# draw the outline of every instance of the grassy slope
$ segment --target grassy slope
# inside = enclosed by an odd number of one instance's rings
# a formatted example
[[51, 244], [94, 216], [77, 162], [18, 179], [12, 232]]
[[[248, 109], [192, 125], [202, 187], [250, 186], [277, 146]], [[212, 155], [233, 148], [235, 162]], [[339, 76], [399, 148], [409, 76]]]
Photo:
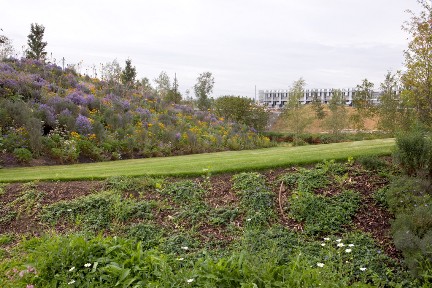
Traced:
[[38, 180], [69, 180], [92, 179], [103, 179], [107, 177], [120, 175], [129, 176], [154, 175], [176, 176], [199, 175], [203, 174], [203, 169], [209, 169], [211, 173], [216, 173], [263, 169], [318, 162], [333, 159], [346, 159], [351, 156], [356, 157], [364, 155], [383, 155], [390, 154], [394, 145], [394, 139], [379, 139], [374, 140], [295, 147], [277, 147], [265, 149], [221, 152], [171, 157], [138, 159], [96, 163], [53, 166], [31, 167], [0, 169], [0, 182], [16, 182]]

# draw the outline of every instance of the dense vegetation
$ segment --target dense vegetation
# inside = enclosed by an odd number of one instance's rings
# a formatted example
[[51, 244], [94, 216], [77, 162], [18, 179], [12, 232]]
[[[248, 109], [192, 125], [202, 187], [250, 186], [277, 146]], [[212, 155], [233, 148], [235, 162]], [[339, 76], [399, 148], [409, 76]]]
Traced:
[[84, 184], [95, 188], [84, 195], [80, 189], [52, 194], [49, 183], [6, 184], [2, 186], [0, 201], [5, 208], [0, 216], [0, 224], [4, 231], [0, 236], [0, 283], [2, 287], [202, 287], [415, 287], [430, 285], [430, 266], [416, 265], [410, 272], [400, 260], [383, 228], [367, 233], [369, 223], [376, 221], [363, 213], [371, 209], [378, 215], [388, 215], [385, 205], [392, 207], [390, 194], [381, 191], [391, 191], [393, 186], [387, 184], [397, 170], [386, 161], [376, 157], [364, 157], [356, 164], [352, 158], [343, 163], [327, 161], [308, 168], [300, 167], [277, 172], [269, 171], [262, 173], [251, 172], [232, 175], [212, 176], [209, 171], [204, 171], [202, 177], [194, 179], [181, 179], [112, 177], [99, 184]]
[[33, 157], [46, 156], [60, 163], [72, 163], [80, 160], [87, 161], [113, 160], [124, 158], [149, 157], [231, 150], [249, 149], [273, 146], [268, 139], [257, 134], [253, 127], [226, 121], [207, 111], [194, 110], [191, 106], [176, 104], [166, 101], [153, 91], [144, 92], [137, 86], [104, 81], [79, 75], [72, 69], [63, 69], [58, 66], [30, 59], [10, 59], [0, 62], [0, 153], [12, 153], [20, 162], [29, 162]]

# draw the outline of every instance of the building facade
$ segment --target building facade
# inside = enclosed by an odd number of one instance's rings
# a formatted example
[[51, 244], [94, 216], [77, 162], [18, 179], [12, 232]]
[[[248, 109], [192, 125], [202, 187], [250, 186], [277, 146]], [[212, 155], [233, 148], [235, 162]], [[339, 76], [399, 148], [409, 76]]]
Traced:
[[[288, 90], [258, 90], [258, 99], [259, 103], [268, 107], [275, 108], [281, 108], [285, 106], [289, 99], [290, 91]], [[315, 99], [319, 100], [321, 103], [326, 104], [330, 101], [335, 90], [337, 89], [305, 89], [303, 93], [303, 97], [299, 100], [301, 104], [306, 104], [311, 102]], [[342, 94], [345, 99], [345, 104], [351, 106], [353, 102], [353, 98], [356, 92], [355, 88], [351, 88], [347, 89], [338, 89]], [[380, 92], [376, 91], [372, 91], [372, 103], [377, 104], [379, 103]]]

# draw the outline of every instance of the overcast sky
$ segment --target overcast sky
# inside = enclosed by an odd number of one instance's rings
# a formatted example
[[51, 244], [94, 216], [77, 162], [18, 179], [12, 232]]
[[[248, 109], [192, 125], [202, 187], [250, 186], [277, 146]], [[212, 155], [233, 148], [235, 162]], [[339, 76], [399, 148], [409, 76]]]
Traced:
[[31, 22], [45, 25], [45, 39], [48, 43], [47, 50], [58, 62], [63, 56], [68, 64], [82, 62], [81, 73], [85, 73], [87, 68], [116, 60], [123, 66], [126, 59], [130, 58], [138, 73], [138, 77], [156, 78], [161, 71], [166, 71], [172, 79], [176, 72], [182, 94], [187, 89], [192, 90], [199, 74], [206, 71], [212, 72], [215, 79], [214, 96], [235, 95], [254, 97], [256, 84], [257, 89], [288, 89], [293, 82], [301, 77], [305, 79], [308, 88], [347, 88], [354, 87], [366, 78], [378, 87], [386, 72], [403, 69], [403, 50], [407, 48], [408, 36], [401, 28], [402, 23], [410, 18], [405, 9], [420, 11], [416, 0], [170, 0], [114, 1], [76, 0], [72, 1], [54, 0], [1, 0], [2, 13], [0, 23], [4, 35], [10, 38], [21, 56], [22, 47], [26, 45]]

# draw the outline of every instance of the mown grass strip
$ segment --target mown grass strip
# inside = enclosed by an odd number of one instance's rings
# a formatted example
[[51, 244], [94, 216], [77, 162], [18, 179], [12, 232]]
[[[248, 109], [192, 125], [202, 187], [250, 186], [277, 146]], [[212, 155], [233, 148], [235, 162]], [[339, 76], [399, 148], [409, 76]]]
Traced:
[[340, 160], [367, 155], [387, 155], [391, 153], [395, 142], [393, 138], [329, 144], [294, 147], [277, 147], [255, 150], [231, 151], [170, 157], [123, 160], [119, 161], [84, 164], [14, 168], [0, 169], [0, 182], [19, 182], [39, 180], [65, 181], [70, 180], [93, 180], [122, 175], [131, 177], [144, 175], [163, 176], [194, 176], [203, 174], [203, 169], [209, 169], [211, 173], [248, 171], [313, 163], [331, 159]]

